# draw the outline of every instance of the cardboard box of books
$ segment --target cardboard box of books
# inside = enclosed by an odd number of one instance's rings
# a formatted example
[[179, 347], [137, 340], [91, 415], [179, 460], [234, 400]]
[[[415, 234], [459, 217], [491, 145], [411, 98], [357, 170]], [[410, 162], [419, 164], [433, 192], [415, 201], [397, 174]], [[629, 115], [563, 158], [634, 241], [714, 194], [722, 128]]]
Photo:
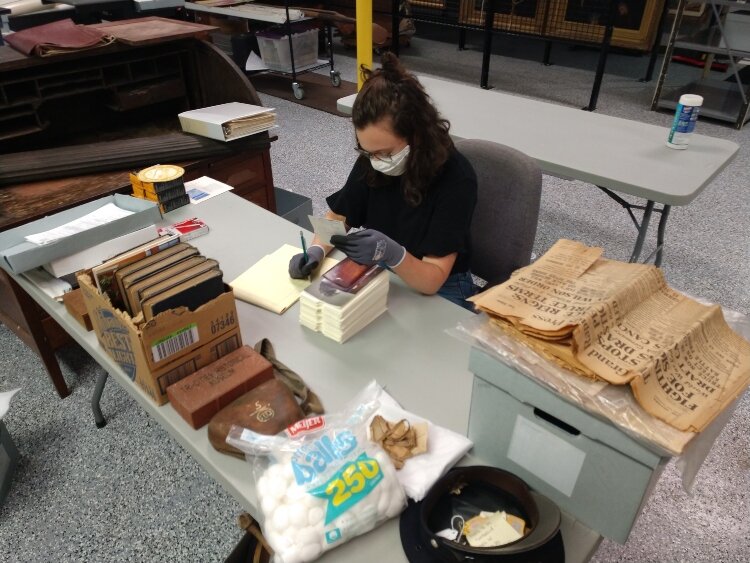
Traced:
[[78, 278], [86, 307], [99, 342], [130, 378], [134, 381], [159, 405], [167, 402], [166, 387], [242, 345], [233, 291], [227, 286], [222, 294], [192, 311], [185, 307], [163, 311], [147, 322], [134, 320], [128, 313], [113, 306], [108, 296], [97, 289], [90, 276], [84, 274]]

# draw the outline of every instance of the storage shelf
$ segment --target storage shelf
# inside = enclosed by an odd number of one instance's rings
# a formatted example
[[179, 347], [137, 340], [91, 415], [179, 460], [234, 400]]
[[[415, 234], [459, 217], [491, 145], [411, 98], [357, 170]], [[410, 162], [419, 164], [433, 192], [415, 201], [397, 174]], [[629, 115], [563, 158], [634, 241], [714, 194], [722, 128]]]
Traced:
[[675, 48], [690, 50], [722, 55], [730, 55], [739, 58], [750, 57], [750, 50], [730, 48], [721, 45], [721, 35], [717, 26], [675, 41]]
[[[652, 100], [651, 109], [663, 108], [674, 109], [677, 105], [679, 98], [682, 94], [696, 94], [702, 96], [704, 101], [700, 112], [700, 116], [730, 122], [739, 130], [748, 121], [750, 86], [740, 83], [741, 75], [737, 74], [730, 80], [724, 81], [706, 77], [682, 86], [674, 86], [665, 82], [675, 49], [693, 51], [709, 55], [723, 56], [735, 65], [739, 59], [750, 57], [750, 43], [747, 32], [743, 31], [746, 23], [739, 24], [736, 18], [732, 20], [735, 24], [734, 29], [718, 24], [716, 17], [726, 24], [731, 11], [727, 15], [727, 8], [745, 8], [745, 2], [730, 0], [698, 0], [702, 4], [707, 4], [712, 15], [712, 22], [706, 22], [701, 30], [681, 36], [679, 26], [674, 26], [669, 36], [666, 52]], [[683, 9], [689, 0], [679, 0], [678, 11]], [[727, 43], [734, 48], [727, 48]]]
[[[738, 120], [738, 116], [743, 107], [743, 101], [736, 83], [716, 80], [707, 79], [698, 81], [676, 88], [665, 89], [658, 103], [658, 107], [668, 109], [674, 109], [680, 96], [684, 94], [695, 94], [700, 95], [705, 99], [700, 111], [700, 117], [706, 117], [734, 123]], [[747, 123], [750, 116], [745, 116], [743, 123]]]

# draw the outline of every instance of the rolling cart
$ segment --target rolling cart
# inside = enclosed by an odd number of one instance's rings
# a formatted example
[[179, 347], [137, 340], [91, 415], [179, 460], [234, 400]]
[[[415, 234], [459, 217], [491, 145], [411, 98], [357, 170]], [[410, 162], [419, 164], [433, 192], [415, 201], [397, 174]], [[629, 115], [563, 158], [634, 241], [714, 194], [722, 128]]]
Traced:
[[269, 68], [269, 72], [285, 76], [290, 76], [293, 94], [296, 99], [302, 100], [305, 94], [303, 86], [297, 79], [299, 75], [330, 66], [329, 74], [331, 82], [334, 87], [339, 87], [341, 83], [340, 73], [335, 70], [332, 37], [332, 29], [331, 22], [321, 19], [324, 25], [327, 56], [328, 60], [318, 59], [318, 33], [319, 29], [317, 25], [305, 29], [307, 22], [311, 22], [314, 18], [306, 17], [294, 20], [290, 16], [288, 2], [285, 2], [284, 11], [286, 16], [285, 21], [277, 30], [272, 29], [255, 33], [264, 64]]
[[[289, 0], [284, 0], [284, 6], [263, 5], [254, 3], [243, 3], [239, 0], [237, 4], [219, 6], [185, 2], [185, 8], [192, 11], [204, 12], [253, 21], [272, 23], [278, 25], [256, 33], [264, 64], [270, 73], [291, 77], [291, 85], [294, 97], [300, 101], [305, 95], [304, 88], [297, 78], [302, 74], [330, 66], [329, 76], [333, 86], [338, 87], [341, 83], [340, 73], [335, 69], [334, 62], [331, 20], [325, 10], [289, 8]], [[309, 26], [316, 18], [324, 25], [326, 42], [327, 60], [318, 58], [318, 26]], [[315, 16], [307, 16], [306, 12], [312, 12]]]

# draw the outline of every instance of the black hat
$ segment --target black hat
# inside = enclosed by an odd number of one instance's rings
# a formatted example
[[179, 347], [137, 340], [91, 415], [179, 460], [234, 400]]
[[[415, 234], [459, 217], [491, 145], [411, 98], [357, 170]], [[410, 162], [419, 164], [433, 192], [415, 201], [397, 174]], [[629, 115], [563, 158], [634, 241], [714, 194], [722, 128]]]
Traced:
[[[529, 489], [525, 482], [513, 474], [497, 468], [485, 466], [456, 467], [435, 483], [421, 502], [411, 502], [400, 518], [400, 534], [404, 551], [410, 563], [462, 562], [545, 563], [564, 563], [564, 549], [560, 530], [561, 512], [551, 500]], [[457, 514], [467, 520], [481, 511], [495, 512], [501, 510], [525, 519], [528, 531], [521, 539], [501, 546], [480, 548], [455, 542], [437, 535], [439, 531], [453, 528], [453, 519]]]

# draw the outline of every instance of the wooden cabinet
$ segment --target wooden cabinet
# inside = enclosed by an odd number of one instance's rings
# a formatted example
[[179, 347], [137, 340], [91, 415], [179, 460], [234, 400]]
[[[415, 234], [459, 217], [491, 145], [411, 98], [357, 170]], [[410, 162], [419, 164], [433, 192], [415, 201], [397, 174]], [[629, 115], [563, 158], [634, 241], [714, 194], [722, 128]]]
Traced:
[[[604, 37], [605, 23], [614, 1], [614, 24], [611, 42], [613, 46], [645, 51], [650, 50], [654, 42], [659, 20], [664, 4], [663, 0], [495, 0], [494, 28], [498, 30], [571, 40], [576, 42], [601, 43]], [[486, 2], [482, 0], [459, 0], [459, 24], [480, 27], [484, 25]]]
[[[110, 46], [51, 57], [26, 57], [7, 46], [0, 46], [0, 154], [9, 159], [15, 153], [91, 143], [103, 143], [124, 138], [149, 137], [180, 129], [177, 112], [229, 102], [263, 105], [247, 77], [222, 51], [200, 38], [202, 31], [192, 38], [183, 33], [153, 37], [145, 41], [118, 42]], [[0, 230], [5, 230], [70, 207], [114, 193], [132, 193], [128, 173], [136, 164], [118, 156], [117, 165], [88, 168], [101, 171], [94, 174], [72, 169], [69, 162], [42, 181], [22, 181], [16, 177], [0, 186]], [[211, 151], [173, 159], [186, 170], [185, 180], [206, 175], [233, 186], [236, 194], [274, 212], [275, 200], [269, 151], [273, 138], [263, 133], [216, 147]], [[0, 270], [0, 321], [13, 331], [40, 356], [60, 396], [67, 396], [68, 390], [53, 352], [66, 341], [65, 333], [8, 275]], [[152, 34], [159, 28], [159, 18], [149, 18], [146, 31]], [[174, 20], [164, 20], [164, 30], [178, 25]], [[137, 25], [140, 20], [134, 20], [128, 25]]]

